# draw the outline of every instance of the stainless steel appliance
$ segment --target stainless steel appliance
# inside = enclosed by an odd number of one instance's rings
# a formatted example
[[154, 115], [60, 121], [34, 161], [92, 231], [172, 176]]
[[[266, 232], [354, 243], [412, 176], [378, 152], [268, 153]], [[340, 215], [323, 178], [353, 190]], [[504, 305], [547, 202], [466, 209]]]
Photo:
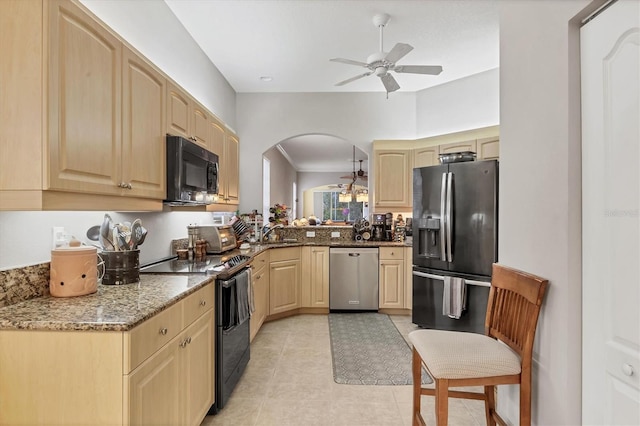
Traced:
[[173, 258], [140, 268], [142, 273], [196, 273], [217, 274], [215, 293], [215, 357], [216, 361], [215, 370], [215, 402], [208, 413], [213, 414], [224, 407], [236, 385], [243, 373], [250, 358], [250, 320], [248, 312], [248, 261], [250, 257], [242, 255], [215, 255], [207, 256], [204, 260], [195, 262]]
[[[492, 264], [497, 261], [498, 161], [493, 160], [452, 163], [413, 169], [413, 304], [412, 319], [415, 324], [427, 328], [470, 331], [482, 333], [490, 284]], [[458, 277], [466, 280], [466, 309], [458, 320], [443, 314], [443, 290], [445, 277]]]
[[331, 311], [361, 311], [365, 310], [377, 312], [379, 304], [378, 261], [378, 248], [353, 248], [330, 248], [330, 259], [329, 306]]
[[207, 243], [207, 253], [216, 254], [222, 253], [236, 248], [236, 238], [235, 233], [231, 225], [196, 225], [198, 232], [199, 238], [204, 239]]
[[218, 155], [209, 151], [187, 139], [177, 136], [167, 136], [166, 143], [166, 158], [167, 196], [165, 203], [175, 205], [212, 204], [218, 191], [218, 166], [219, 160]]

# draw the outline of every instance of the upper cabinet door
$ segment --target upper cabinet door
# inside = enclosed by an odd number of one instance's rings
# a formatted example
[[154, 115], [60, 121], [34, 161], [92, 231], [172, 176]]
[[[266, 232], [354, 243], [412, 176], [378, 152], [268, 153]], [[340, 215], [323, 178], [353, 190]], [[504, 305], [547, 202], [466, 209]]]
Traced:
[[239, 202], [239, 141], [237, 137], [230, 133], [226, 133], [225, 140], [225, 144], [224, 163], [226, 167], [225, 176], [226, 174], [226, 185], [225, 200], [227, 203], [236, 204]]
[[399, 149], [397, 150], [384, 150], [374, 151], [375, 173], [375, 211], [380, 211], [385, 208], [411, 208], [412, 202], [411, 196], [412, 192], [411, 151], [407, 149]]
[[131, 184], [131, 195], [136, 196], [162, 199], [166, 198], [166, 180], [165, 176], [166, 160], [166, 140], [165, 136], [166, 122], [166, 79], [148, 63], [125, 46], [123, 50], [123, 104], [122, 115], [123, 130], [122, 181]]
[[193, 106], [191, 112], [192, 121], [191, 132], [193, 141], [206, 149], [210, 149], [211, 137], [210, 116], [206, 109], [198, 104], [194, 101], [191, 102]]
[[121, 42], [102, 26], [90, 18], [77, 6], [70, 2], [54, 0], [49, 2], [49, 90], [48, 101], [50, 165], [49, 170], [49, 188], [94, 193], [119, 194], [121, 190], [119, 186], [121, 137]]
[[499, 136], [490, 137], [479, 139], [477, 141], [477, 158], [483, 160], [499, 159]]
[[414, 149], [413, 154], [413, 168], [417, 168], [429, 166], [438, 165], [439, 163], [439, 145], [427, 147]]
[[458, 152], [462, 152], [466, 151], [477, 152], [477, 148], [476, 139], [471, 140], [449, 143], [439, 145], [439, 153], [442, 154]]
[[179, 88], [170, 82], [167, 82], [167, 133], [176, 136], [181, 136], [187, 138], [191, 135], [189, 133], [190, 119], [190, 101], [188, 95]]

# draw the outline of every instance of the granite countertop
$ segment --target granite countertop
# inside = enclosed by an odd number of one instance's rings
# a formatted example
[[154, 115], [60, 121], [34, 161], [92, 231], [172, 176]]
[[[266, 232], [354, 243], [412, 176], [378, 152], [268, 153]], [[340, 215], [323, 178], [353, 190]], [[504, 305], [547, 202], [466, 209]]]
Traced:
[[[15, 330], [19, 329], [72, 331], [77, 330], [108, 331], [127, 331], [162, 311], [218, 277], [223, 278], [243, 266], [239, 266], [230, 270], [222, 271], [217, 275], [195, 274], [140, 274], [140, 282], [136, 284], [116, 285], [98, 285], [98, 290], [95, 294], [66, 298], [56, 298], [49, 295], [35, 298], [0, 308], [0, 330]], [[398, 242], [372, 241], [359, 242], [343, 240], [329, 243], [301, 241], [252, 244], [248, 251], [233, 250], [229, 255], [243, 254], [253, 258], [260, 253], [271, 248], [306, 246], [353, 247], [411, 247], [411, 241]]]
[[98, 285], [98, 292], [88, 295], [66, 298], [47, 296], [37, 298], [0, 308], [0, 329], [67, 330], [127, 331], [182, 299], [208, 283], [216, 277], [202, 274], [174, 275], [163, 275], [141, 274], [139, 284], [113, 285]]

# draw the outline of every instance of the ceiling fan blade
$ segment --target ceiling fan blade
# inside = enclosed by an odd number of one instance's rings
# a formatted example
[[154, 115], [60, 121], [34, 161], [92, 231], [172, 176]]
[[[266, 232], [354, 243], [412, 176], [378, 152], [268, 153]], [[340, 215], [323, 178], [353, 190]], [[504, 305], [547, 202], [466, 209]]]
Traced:
[[331, 58], [330, 61], [342, 63], [346, 64], [359, 66], [366, 67], [368, 66], [368, 64], [363, 62], [352, 60], [341, 58]]
[[372, 72], [369, 72], [362, 74], [348, 79], [335, 84], [335, 86], [341, 86], [351, 82], [370, 75], [372, 74]]
[[411, 45], [403, 43], [397, 43], [392, 49], [385, 57], [385, 60], [391, 63], [395, 63], [409, 53], [413, 48]]
[[441, 73], [443, 69], [442, 66], [415, 65], [403, 65], [399, 66], [394, 66], [393, 71], [400, 73], [407, 73], [424, 74], [437, 75]]
[[385, 87], [387, 92], [393, 92], [399, 89], [400, 87], [396, 80], [394, 78], [391, 74], [386, 74], [380, 77]]

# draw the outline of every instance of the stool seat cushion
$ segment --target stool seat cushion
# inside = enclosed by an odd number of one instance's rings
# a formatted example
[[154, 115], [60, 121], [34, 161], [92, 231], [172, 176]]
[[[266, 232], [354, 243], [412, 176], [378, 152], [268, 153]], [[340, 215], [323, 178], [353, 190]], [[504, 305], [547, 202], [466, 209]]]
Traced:
[[468, 332], [459, 332], [428, 329], [430, 330], [415, 330], [409, 334], [409, 339], [418, 353], [434, 379], [457, 379], [489, 377], [518, 374], [522, 371], [520, 358], [513, 350], [503, 343], [485, 335]]

